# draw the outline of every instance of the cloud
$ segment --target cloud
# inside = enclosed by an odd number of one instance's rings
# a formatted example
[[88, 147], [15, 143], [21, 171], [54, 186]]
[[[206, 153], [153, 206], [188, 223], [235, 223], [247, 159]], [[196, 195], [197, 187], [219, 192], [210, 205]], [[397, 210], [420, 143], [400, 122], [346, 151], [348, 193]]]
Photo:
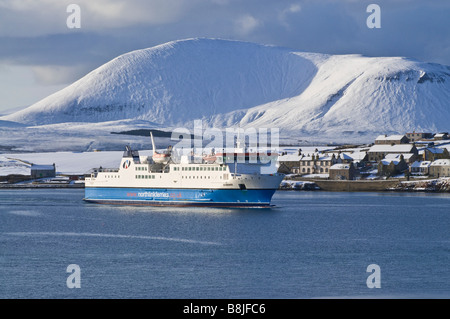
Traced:
[[293, 14], [297, 13], [301, 11], [301, 5], [297, 3], [290, 5], [281, 11], [278, 15], [278, 19], [283, 26], [289, 29], [288, 18], [291, 14]]
[[[69, 4], [76, 3], [80, 8], [80, 15], [83, 29], [95, 32], [100, 32], [105, 29], [118, 28], [141, 24], [148, 25], [158, 25], [170, 23], [175, 21], [188, 11], [190, 7], [195, 5], [199, 0], [97, 0], [42, 0], [38, 1], [32, 0], [0, 0], [0, 35], [21, 36], [42, 35], [71, 32], [66, 23], [67, 17], [71, 14], [66, 11]], [[8, 24], [14, 24], [16, 28], [9, 28]]]
[[257, 19], [251, 15], [247, 14], [238, 18], [235, 22], [235, 29], [238, 34], [243, 35], [247, 35], [251, 33], [257, 28], [262, 25], [262, 22]]
[[[423, 1], [419, 0], [378, 0], [374, 2], [381, 6], [382, 28], [377, 30], [368, 29], [366, 25], [367, 14], [366, 7], [374, 1], [367, 0], [162, 0], [0, 0], [0, 64], [13, 66], [27, 76], [27, 83], [34, 82], [40, 88], [75, 80], [86, 73], [119, 55], [133, 50], [146, 48], [173, 40], [196, 37], [226, 38], [288, 47], [294, 50], [335, 54], [353, 53], [374, 56], [406, 56], [429, 62], [435, 62], [450, 65], [450, 25], [447, 20], [450, 15], [450, 0]], [[73, 3], [81, 8], [81, 29], [68, 29], [66, 22], [68, 17], [67, 6]], [[10, 75], [0, 69], [0, 80], [5, 78], [3, 92], [21, 91], [19, 98], [24, 95], [19, 87], [20, 81], [9, 83]], [[4, 97], [0, 93], [0, 106]], [[27, 68], [27, 73], [18, 67]], [[17, 105], [26, 104], [18, 100]], [[29, 85], [29, 92], [34, 92]]]
[[55, 65], [40, 65], [36, 66], [32, 66], [31, 69], [37, 83], [43, 85], [50, 85], [69, 84], [79, 79], [85, 75], [89, 72], [89, 68], [84, 65], [67, 66]]

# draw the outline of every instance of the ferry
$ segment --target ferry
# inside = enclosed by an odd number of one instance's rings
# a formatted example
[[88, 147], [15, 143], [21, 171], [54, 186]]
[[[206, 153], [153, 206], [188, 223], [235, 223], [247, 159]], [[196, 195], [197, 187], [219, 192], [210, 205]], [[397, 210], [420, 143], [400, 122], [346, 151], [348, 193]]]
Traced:
[[231, 152], [213, 153], [205, 156], [187, 155], [175, 156], [171, 147], [163, 153], [157, 152], [152, 136], [153, 156], [141, 156], [138, 151], [126, 146], [119, 168], [112, 169], [98, 168], [85, 177], [85, 202], [126, 205], [175, 206], [251, 207], [271, 207], [271, 199], [281, 182], [284, 176], [271, 168], [276, 161], [277, 153], [252, 152], [238, 147]]

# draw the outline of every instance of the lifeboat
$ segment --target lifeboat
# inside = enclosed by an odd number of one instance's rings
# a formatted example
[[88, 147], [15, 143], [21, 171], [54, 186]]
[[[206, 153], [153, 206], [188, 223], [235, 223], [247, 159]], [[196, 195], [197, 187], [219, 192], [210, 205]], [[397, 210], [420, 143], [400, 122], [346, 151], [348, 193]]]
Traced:
[[169, 149], [166, 151], [161, 153], [157, 151], [155, 145], [153, 136], [151, 131], [150, 130], [151, 142], [152, 140], [153, 153], [152, 158], [155, 163], [159, 163], [166, 164], [170, 161], [171, 157], [171, 153]]

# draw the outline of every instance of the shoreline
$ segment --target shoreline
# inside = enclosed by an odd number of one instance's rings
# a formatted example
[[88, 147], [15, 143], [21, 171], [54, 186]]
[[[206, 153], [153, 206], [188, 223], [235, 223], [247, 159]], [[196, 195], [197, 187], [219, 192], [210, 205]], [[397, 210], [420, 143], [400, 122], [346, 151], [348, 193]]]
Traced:
[[[325, 180], [315, 179], [293, 180], [283, 180], [278, 190], [281, 191], [321, 191], [344, 192], [420, 192], [446, 193], [450, 193], [450, 178], [439, 178], [437, 179], [418, 180], [408, 181], [399, 179], [391, 180]], [[72, 189], [80, 189], [85, 188], [84, 183], [24, 183], [22, 184], [2, 183], [0, 189], [43, 189], [47, 188]]]
[[52, 184], [48, 183], [50, 184], [0, 184], [0, 189], [20, 189], [39, 188], [84, 188], [84, 183], [68, 184]]
[[408, 181], [404, 179], [378, 180], [336, 180], [314, 179], [303, 179], [283, 180], [280, 190], [311, 191], [324, 191], [347, 192], [426, 192], [445, 193], [450, 192], [450, 178], [442, 178], [414, 180]]

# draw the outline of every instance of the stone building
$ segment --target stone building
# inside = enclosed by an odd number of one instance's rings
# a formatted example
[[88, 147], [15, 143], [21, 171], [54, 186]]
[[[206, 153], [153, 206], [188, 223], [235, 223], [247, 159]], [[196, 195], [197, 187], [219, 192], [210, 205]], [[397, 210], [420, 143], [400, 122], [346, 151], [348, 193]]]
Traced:
[[431, 139], [433, 138], [433, 134], [431, 133], [418, 133], [414, 131], [415, 132], [410, 133], [406, 133], [405, 136], [408, 138], [409, 142], [414, 142], [422, 140]]
[[438, 159], [449, 159], [450, 157], [449, 151], [445, 148], [430, 147], [426, 147], [422, 152], [422, 159], [425, 161], [434, 161]]
[[329, 169], [329, 179], [336, 180], [353, 180], [355, 176], [356, 170], [353, 164], [351, 163], [339, 163], [332, 165]]
[[379, 135], [375, 140], [375, 144], [378, 145], [382, 145], [401, 144], [405, 144], [409, 143], [409, 139], [404, 135], [389, 135], [391, 136], [385, 135]]
[[300, 161], [299, 169], [300, 169], [299, 173], [303, 175], [308, 174], [329, 174], [329, 168], [333, 165], [337, 163], [341, 163], [343, 162], [342, 158], [334, 155], [334, 154], [330, 156], [326, 155], [319, 155], [319, 153], [313, 153], [315, 154], [303, 156]]
[[403, 157], [401, 155], [399, 159], [385, 159], [381, 160], [378, 164], [378, 175], [383, 176], [391, 176], [397, 174], [399, 174], [407, 170], [408, 170], [408, 166]]
[[292, 154], [284, 154], [278, 157], [278, 162], [279, 166], [278, 168], [278, 172], [286, 174], [299, 174], [300, 172], [299, 168], [300, 162], [302, 155]]
[[445, 140], [449, 139], [449, 135], [448, 132], [441, 132], [443, 133], [438, 133], [434, 135], [434, 140]]
[[377, 145], [373, 145], [367, 152], [368, 156], [368, 160], [374, 162], [378, 162], [385, 158], [387, 154], [406, 154], [410, 153], [418, 156], [418, 150], [414, 144], [403, 144], [387, 145], [379, 144]]
[[40, 165], [32, 164], [31, 169], [31, 178], [34, 179], [50, 177], [55, 177], [56, 175], [56, 171], [55, 164], [51, 165]]
[[413, 175], [419, 175], [424, 176], [429, 174], [429, 168], [431, 164], [431, 161], [415, 161], [415, 162], [411, 164], [409, 170], [412, 176]]
[[429, 169], [429, 173], [430, 177], [450, 177], [450, 159], [438, 159], [440, 160], [433, 161], [430, 165]]

